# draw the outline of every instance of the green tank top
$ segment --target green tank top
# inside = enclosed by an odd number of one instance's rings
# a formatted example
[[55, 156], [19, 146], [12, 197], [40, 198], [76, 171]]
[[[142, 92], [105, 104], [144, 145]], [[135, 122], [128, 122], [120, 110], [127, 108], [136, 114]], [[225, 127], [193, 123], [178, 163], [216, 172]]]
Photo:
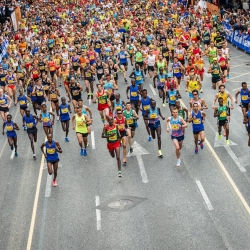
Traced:
[[183, 109], [181, 107], [179, 111], [178, 109], [178, 115], [184, 119], [185, 119], [185, 113]]
[[212, 64], [212, 70], [216, 70], [212, 73], [212, 77], [219, 77], [220, 73], [220, 65], [219, 64], [217, 65]]
[[75, 129], [77, 133], [81, 133], [84, 134], [88, 133], [88, 130], [87, 129], [85, 116], [83, 115], [80, 117], [76, 114], [75, 120], [76, 124], [76, 129]]
[[116, 134], [110, 137], [106, 138], [107, 140], [107, 142], [112, 143], [117, 141], [118, 139], [119, 141], [117, 127], [116, 125], [115, 127], [111, 129], [110, 127], [107, 127], [106, 136], [113, 134]]
[[127, 124], [130, 126], [134, 126], [135, 122], [133, 112], [132, 108], [128, 114], [126, 110], [125, 109], [123, 113], [127, 121]]
[[157, 61], [157, 71], [159, 74], [159, 69], [162, 68], [165, 70], [162, 72], [166, 73], [165, 68], [165, 63], [166, 62], [162, 61], [163, 62]]
[[143, 62], [143, 57], [141, 52], [137, 52], [135, 55], [135, 61], [138, 62]]
[[[218, 106], [218, 111], [219, 117], [218, 115], [218, 120], [226, 120], [227, 118], [227, 106]], [[221, 112], [223, 113], [220, 113]]]
[[217, 51], [215, 47], [212, 49], [211, 47], [209, 50], [209, 58], [213, 58], [216, 57], [217, 53]]

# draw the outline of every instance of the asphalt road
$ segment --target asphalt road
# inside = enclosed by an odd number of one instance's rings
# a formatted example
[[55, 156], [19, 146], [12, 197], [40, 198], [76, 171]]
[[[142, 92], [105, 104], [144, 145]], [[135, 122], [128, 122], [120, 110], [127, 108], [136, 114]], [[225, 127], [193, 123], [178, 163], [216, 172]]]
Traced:
[[[241, 111], [237, 104], [232, 112], [230, 127], [230, 146], [225, 146], [225, 137], [219, 142], [216, 138], [216, 120], [213, 116], [212, 101], [217, 92], [211, 89], [211, 75], [205, 74], [202, 97], [209, 105], [205, 125], [206, 141], [204, 150], [200, 150], [198, 155], [194, 155], [194, 147], [191, 123], [187, 129], [181, 158], [182, 162], [180, 169], [176, 167], [175, 149], [162, 121], [162, 145], [163, 159], [157, 158], [157, 140], [148, 142], [143, 120], [139, 119], [139, 125], [134, 139], [138, 154], [129, 157], [127, 167], [122, 167], [123, 178], [117, 178], [116, 160], [110, 157], [106, 148], [106, 141], [101, 138], [102, 124], [95, 104], [90, 104], [93, 114], [92, 136], [89, 137], [88, 157], [80, 156], [75, 134], [71, 127], [69, 135], [70, 143], [65, 142], [60, 122], [56, 121], [54, 127], [54, 139], [60, 142], [63, 152], [60, 156], [60, 165], [58, 173], [58, 188], [51, 187], [51, 179], [48, 175], [39, 147], [45, 139], [41, 124], [38, 125], [39, 134], [36, 146], [37, 159], [33, 161], [27, 133], [21, 129], [18, 133], [18, 157], [11, 159], [11, 151], [6, 142], [6, 136], [0, 136], [0, 212], [0, 249], [7, 250], [29, 249], [40, 250], [117, 249], [131, 250], [174, 249], [241, 249], [246, 250], [250, 249], [250, 171], [248, 137], [243, 124]], [[250, 74], [249, 69], [250, 56], [231, 47], [232, 53], [230, 80], [225, 83], [227, 89], [233, 96], [243, 80], [248, 82]], [[153, 81], [148, 78], [144, 84], [150, 96], [155, 98], [160, 106], [159, 97], [154, 94], [149, 86]], [[10, 109], [15, 121], [21, 126], [21, 119], [18, 107]], [[127, 86], [120, 78], [118, 91], [126, 102], [125, 90]], [[181, 91], [183, 104], [188, 104], [188, 96], [184, 89], [182, 81]], [[165, 117], [171, 116], [167, 106], [161, 109]], [[89, 104], [84, 93], [85, 105]], [[66, 95], [62, 87], [61, 94]]]

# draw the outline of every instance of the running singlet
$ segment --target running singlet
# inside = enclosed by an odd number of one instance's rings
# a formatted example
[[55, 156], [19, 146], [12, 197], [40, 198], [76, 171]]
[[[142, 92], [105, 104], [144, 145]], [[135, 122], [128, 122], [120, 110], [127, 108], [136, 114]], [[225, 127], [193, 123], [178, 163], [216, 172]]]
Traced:
[[75, 118], [76, 124], [76, 133], [79, 133], [84, 134], [88, 133], [88, 130], [86, 124], [86, 120], [84, 115], [80, 115], [82, 116], [80, 117], [76, 114]]
[[242, 88], [240, 92], [241, 98], [241, 102], [244, 103], [248, 104], [250, 101], [248, 98], [249, 98], [249, 92], [248, 87], [245, 92]]
[[125, 119], [126, 117], [127, 124], [129, 127], [133, 127], [135, 125], [134, 114], [133, 116], [133, 111], [132, 108], [129, 112], [128, 114], [126, 109], [125, 111], [124, 109], [123, 115], [124, 113]]
[[227, 119], [227, 106], [223, 106], [225, 105], [221, 106], [218, 106], [218, 112], [219, 116], [218, 114], [218, 120], [222, 121]]
[[143, 98], [141, 98], [142, 110], [142, 115], [146, 114], [146, 111], [150, 109], [151, 98], [148, 96], [147, 95], [146, 100]]
[[115, 125], [112, 127], [111, 128], [108, 124], [106, 127], [106, 136], [113, 134], [114, 134], [113, 136], [109, 137], [107, 137], [107, 142], [109, 143], [113, 143], [119, 140], [118, 135], [117, 126]]
[[26, 124], [27, 128], [27, 129], [31, 129], [37, 126], [36, 125], [35, 119], [31, 113], [29, 117], [26, 116], [26, 114], [23, 118]]
[[61, 121], [66, 121], [70, 120], [69, 110], [68, 108], [68, 104], [62, 105], [64, 104], [60, 104], [59, 108], [60, 112], [60, 117]]
[[43, 113], [42, 111], [41, 113], [42, 117], [43, 127], [50, 127], [51, 125], [51, 121], [49, 112]]
[[170, 121], [171, 131], [171, 135], [174, 137], [178, 137], [183, 136], [182, 124], [180, 120], [180, 119], [179, 115], [176, 120], [172, 117], [171, 117]]
[[16, 137], [16, 132], [14, 130], [14, 122], [12, 121], [10, 121], [10, 123], [7, 121], [5, 121], [5, 128], [7, 132], [7, 136], [10, 137]]
[[[204, 124], [202, 122], [203, 118], [200, 110], [199, 109], [197, 114], [196, 115], [194, 111], [192, 111], [192, 115], [193, 121], [192, 120], [193, 129], [194, 134], [195, 132], [199, 132], [203, 130], [204, 130]], [[195, 116], [195, 120], [194, 118]]]
[[45, 144], [46, 148], [46, 153], [47, 157], [46, 159], [48, 163], [48, 161], [50, 162], [54, 162], [59, 160], [57, 151], [56, 150], [56, 142], [54, 141], [51, 142], [51, 144], [50, 146], [48, 141], [47, 140]]

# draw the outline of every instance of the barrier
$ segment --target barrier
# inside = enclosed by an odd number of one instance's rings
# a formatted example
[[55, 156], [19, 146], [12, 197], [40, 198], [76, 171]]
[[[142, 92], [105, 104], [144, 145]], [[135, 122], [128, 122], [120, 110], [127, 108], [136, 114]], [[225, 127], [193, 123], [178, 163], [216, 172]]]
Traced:
[[248, 34], [241, 34], [240, 31], [236, 30], [237, 31], [233, 31], [232, 26], [224, 21], [225, 22], [222, 22], [224, 28], [227, 34], [226, 35], [226, 39], [232, 43], [234, 45], [241, 49], [247, 53], [250, 53], [250, 35]]

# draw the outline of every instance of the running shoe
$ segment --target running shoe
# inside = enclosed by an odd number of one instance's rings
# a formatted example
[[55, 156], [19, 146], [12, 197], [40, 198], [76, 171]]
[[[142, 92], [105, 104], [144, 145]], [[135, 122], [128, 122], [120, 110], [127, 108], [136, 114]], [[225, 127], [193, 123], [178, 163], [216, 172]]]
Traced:
[[15, 153], [15, 157], [18, 157], [18, 153], [16, 151]]
[[198, 140], [198, 145], [200, 145], [200, 140]]
[[135, 123], [135, 127], [138, 127], [138, 123], [136, 121]]
[[84, 149], [83, 154], [83, 156], [87, 156], [87, 151], [88, 150]]
[[195, 154], [198, 154], [198, 148], [195, 148]]
[[179, 167], [180, 167], [181, 161], [180, 159], [177, 159], [177, 163], [176, 166]]
[[84, 154], [84, 150], [85, 149], [81, 148], [80, 155], [83, 156]]
[[59, 120], [59, 116], [57, 116], [57, 120]]
[[230, 77], [231, 76], [227, 75], [227, 79], [230, 79]]
[[33, 154], [33, 159], [36, 159], [36, 154]]
[[124, 79], [125, 81], [126, 84], [128, 82], [126, 78]]
[[13, 145], [10, 146], [11, 148], [12, 151], [14, 148], [14, 146]]
[[130, 153], [133, 153], [133, 148], [130, 148]]
[[200, 93], [203, 93], [203, 91], [204, 90], [200, 89]]
[[230, 145], [230, 144], [229, 140], [226, 140], [226, 144], [229, 145]]
[[200, 143], [200, 148], [203, 149], [204, 148], [204, 144], [202, 143]]
[[218, 134], [218, 139], [221, 139], [222, 138], [221, 134]]
[[163, 158], [163, 156], [161, 150], [158, 150], [158, 157]]
[[24, 126], [24, 130], [27, 130], [27, 126]]
[[152, 139], [152, 137], [150, 135], [148, 138], [148, 141], [151, 141]]
[[125, 161], [123, 161], [123, 165], [126, 166], [127, 164], [127, 162]]
[[163, 102], [162, 105], [162, 107], [165, 107], [166, 106]]
[[69, 140], [66, 136], [65, 138], [65, 141], [68, 142], [69, 142]]
[[118, 177], [122, 177], [121, 171], [118, 171]]
[[56, 188], [57, 184], [56, 180], [52, 180], [52, 184], [54, 188], [55, 186]]

